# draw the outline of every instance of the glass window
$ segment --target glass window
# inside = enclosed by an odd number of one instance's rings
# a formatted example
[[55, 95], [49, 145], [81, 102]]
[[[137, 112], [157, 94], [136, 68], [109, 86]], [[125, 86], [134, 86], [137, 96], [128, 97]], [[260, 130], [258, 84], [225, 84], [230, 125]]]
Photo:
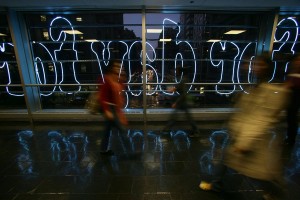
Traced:
[[[143, 91], [146, 90], [147, 100], [147, 108], [169, 108], [174, 100], [179, 94], [172, 91], [172, 88], [182, 81], [183, 76], [187, 77], [188, 92], [192, 97], [192, 104], [194, 108], [223, 108], [232, 107], [232, 99], [238, 92], [246, 92], [249, 85], [257, 83], [252, 73], [253, 60], [257, 52], [258, 42], [269, 36], [260, 33], [265, 13], [261, 12], [252, 13], [226, 12], [188, 12], [160, 13], [152, 12], [146, 13], [146, 88], [143, 88], [142, 43], [142, 13], [138, 12], [98, 12], [75, 12], [68, 14], [25, 14], [26, 21], [33, 55], [36, 78], [39, 88], [43, 108], [83, 108], [87, 97], [92, 92], [97, 91], [97, 83], [103, 79], [103, 75], [111, 59], [118, 59], [123, 62], [120, 71], [124, 70], [127, 75], [127, 87], [123, 94], [127, 100], [125, 108], [143, 108]], [[274, 77], [270, 77], [270, 81], [276, 83], [282, 83], [287, 69], [287, 65], [283, 55], [299, 52], [298, 35], [298, 17], [281, 15], [275, 35], [273, 50], [274, 70]], [[180, 73], [175, 73], [179, 68], [186, 69]], [[291, 31], [286, 31], [288, 27]]]
[[[233, 94], [246, 90], [242, 84], [251, 82], [249, 74], [249, 70], [240, 70], [240, 66], [250, 62], [250, 58], [256, 54], [256, 50], [259, 33], [260, 21], [262, 14], [256, 13], [249, 14], [193, 13], [188, 12], [174, 14], [146, 13], [147, 45], [147, 69], [152, 76], [148, 76], [148, 82], [153, 82], [146, 87], [150, 90], [148, 93], [148, 98], [152, 103], [148, 104], [148, 108], [155, 107], [170, 107], [176, 96], [181, 95], [170, 89], [183, 80], [182, 77], [186, 76], [186, 82], [192, 102], [193, 108], [216, 108], [231, 107]], [[186, 69], [181, 73], [175, 73], [178, 68]]]
[[[136, 106], [141, 108], [142, 104], [134, 104], [134, 98], [130, 98], [136, 94], [130, 90], [135, 87], [137, 91], [141, 91], [142, 87], [140, 74], [142, 69], [140, 61], [141, 43], [141, 23], [142, 19], [141, 14], [125, 13], [98, 13], [84, 12], [86, 13], [70, 14], [44, 15], [37, 14], [27, 15], [26, 19], [29, 29], [30, 41], [32, 46], [37, 82], [40, 86], [40, 93], [43, 108], [83, 108], [87, 97], [92, 92], [97, 91], [97, 84], [103, 80], [103, 75], [107, 67], [110, 60], [115, 59], [119, 60], [123, 63], [119, 71], [125, 71], [127, 75], [127, 81], [138, 85], [127, 88], [131, 91], [124, 91], [127, 100], [126, 107], [131, 108]], [[137, 76], [131, 74], [138, 72]]]
[[21, 83], [20, 75], [19, 74], [18, 67], [14, 50], [14, 44], [13, 44], [8, 24], [6, 14], [0, 14], [0, 109], [16, 109], [25, 108], [26, 106], [24, 98], [24, 95]]
[[299, 27], [300, 19], [300, 15], [287, 14], [279, 15], [278, 24], [274, 34], [274, 41], [272, 53], [272, 56], [274, 64], [274, 71], [273, 75], [270, 79], [270, 83], [284, 82], [286, 78], [286, 74], [288, 73], [289, 69], [289, 59], [297, 53], [300, 53], [300, 39], [299, 35], [300, 31]]

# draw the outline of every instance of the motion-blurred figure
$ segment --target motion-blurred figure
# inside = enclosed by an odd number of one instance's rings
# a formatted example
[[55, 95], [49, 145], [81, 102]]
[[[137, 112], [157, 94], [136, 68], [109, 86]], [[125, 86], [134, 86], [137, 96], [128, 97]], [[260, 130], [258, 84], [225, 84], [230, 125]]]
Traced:
[[186, 73], [185, 68], [179, 67], [177, 67], [175, 76], [177, 75], [176, 74], [182, 77], [181, 81], [180, 82], [173, 90], [173, 92], [178, 92], [179, 96], [176, 101], [172, 104], [172, 108], [174, 108], [174, 110], [170, 117], [169, 121], [165, 128], [163, 130], [165, 131], [171, 128], [175, 124], [177, 119], [180, 112], [184, 112], [186, 121], [187, 122], [189, 123], [192, 129], [188, 136], [193, 137], [197, 136], [198, 132], [199, 132], [196, 124], [192, 117], [192, 116], [189, 110], [190, 106], [189, 104], [190, 102], [190, 97], [188, 93], [188, 89]]
[[124, 114], [122, 109], [124, 105], [124, 99], [120, 94], [124, 88], [124, 85], [122, 81], [124, 81], [124, 77], [120, 77], [120, 82], [117, 80], [119, 79], [121, 63], [117, 61], [111, 61], [107, 71], [104, 77], [104, 82], [100, 89], [100, 102], [105, 120], [105, 127], [104, 134], [101, 145], [101, 154], [106, 155], [110, 155], [114, 154], [112, 150], [108, 148], [110, 136], [111, 132], [114, 127], [118, 129], [122, 137], [125, 133], [124, 126], [128, 125], [127, 124], [127, 120]]
[[280, 159], [281, 151], [279, 143], [280, 138], [273, 133], [272, 129], [279, 119], [280, 113], [286, 107], [287, 99], [289, 92], [285, 86], [272, 85], [267, 82], [272, 74], [271, 64], [272, 64], [270, 57], [264, 54], [256, 58], [255, 63], [254, 73], [257, 77], [258, 85], [251, 90], [249, 94], [246, 93], [239, 97], [236, 107], [238, 111], [234, 114], [229, 122], [229, 126], [230, 142], [226, 148], [223, 163], [223, 167], [215, 167], [220, 170], [214, 176], [213, 181], [202, 181], [199, 186], [202, 190], [214, 190], [218, 191], [222, 190], [223, 177], [227, 167], [231, 168], [244, 175], [259, 180], [265, 190], [264, 199], [275, 199], [283, 194], [283, 168]]
[[295, 143], [296, 138], [298, 130], [298, 113], [300, 105], [300, 54], [296, 54], [298, 55], [294, 56], [290, 63], [291, 70], [288, 74], [288, 77], [286, 83], [287, 83], [287, 87], [291, 90], [287, 111], [287, 135], [285, 141], [284, 141], [286, 145], [291, 145], [292, 147]]

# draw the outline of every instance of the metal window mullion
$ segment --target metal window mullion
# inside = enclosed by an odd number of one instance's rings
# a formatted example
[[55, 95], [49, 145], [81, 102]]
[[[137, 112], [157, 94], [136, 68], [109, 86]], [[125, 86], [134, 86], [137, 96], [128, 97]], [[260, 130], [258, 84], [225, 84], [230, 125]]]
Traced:
[[142, 56], [143, 74], [143, 115], [144, 125], [146, 125], [147, 119], [147, 104], [146, 97], [147, 99], [146, 92], [146, 17], [145, 8], [143, 8], [142, 11]]
[[26, 33], [25, 22], [21, 14], [15, 11], [10, 9], [7, 14], [8, 18], [8, 21], [12, 39], [14, 45], [14, 49], [18, 66], [18, 69], [24, 94], [25, 102], [26, 102], [27, 110], [30, 122], [33, 123], [32, 111], [37, 110], [40, 106], [39, 92], [36, 87], [27, 87], [26, 84], [32, 84], [36, 83], [35, 78], [34, 66], [33, 62], [31, 58], [32, 57], [30, 52], [29, 41]]
[[274, 36], [278, 22], [278, 11], [274, 10], [276, 11], [267, 12], [265, 17], [263, 17], [262, 21], [258, 38], [257, 53], [257, 54], [261, 54], [263, 52], [271, 52], [273, 48], [274, 38]]

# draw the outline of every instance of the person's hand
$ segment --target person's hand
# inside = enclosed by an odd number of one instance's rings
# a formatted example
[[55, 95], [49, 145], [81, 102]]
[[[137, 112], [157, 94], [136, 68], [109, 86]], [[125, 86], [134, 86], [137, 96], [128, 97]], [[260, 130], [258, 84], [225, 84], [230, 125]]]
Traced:
[[174, 87], [172, 87], [166, 90], [169, 92], [175, 92], [176, 90], [176, 88]]
[[112, 120], [113, 118], [113, 113], [109, 111], [105, 111], [105, 114], [106, 118]]
[[127, 119], [123, 113], [119, 113], [118, 117], [119, 117], [120, 122], [123, 126], [127, 126], [128, 124], [128, 123]]

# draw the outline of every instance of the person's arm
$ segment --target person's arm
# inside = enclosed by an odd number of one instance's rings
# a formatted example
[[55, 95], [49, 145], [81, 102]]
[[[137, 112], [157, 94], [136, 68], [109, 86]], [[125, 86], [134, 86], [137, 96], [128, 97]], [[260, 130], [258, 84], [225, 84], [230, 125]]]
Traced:
[[112, 119], [113, 118], [113, 114], [110, 109], [110, 106], [108, 102], [110, 102], [110, 96], [109, 96], [111, 92], [110, 89], [109, 83], [107, 81], [106, 83], [102, 85], [100, 92], [100, 103], [104, 114], [108, 119]]

